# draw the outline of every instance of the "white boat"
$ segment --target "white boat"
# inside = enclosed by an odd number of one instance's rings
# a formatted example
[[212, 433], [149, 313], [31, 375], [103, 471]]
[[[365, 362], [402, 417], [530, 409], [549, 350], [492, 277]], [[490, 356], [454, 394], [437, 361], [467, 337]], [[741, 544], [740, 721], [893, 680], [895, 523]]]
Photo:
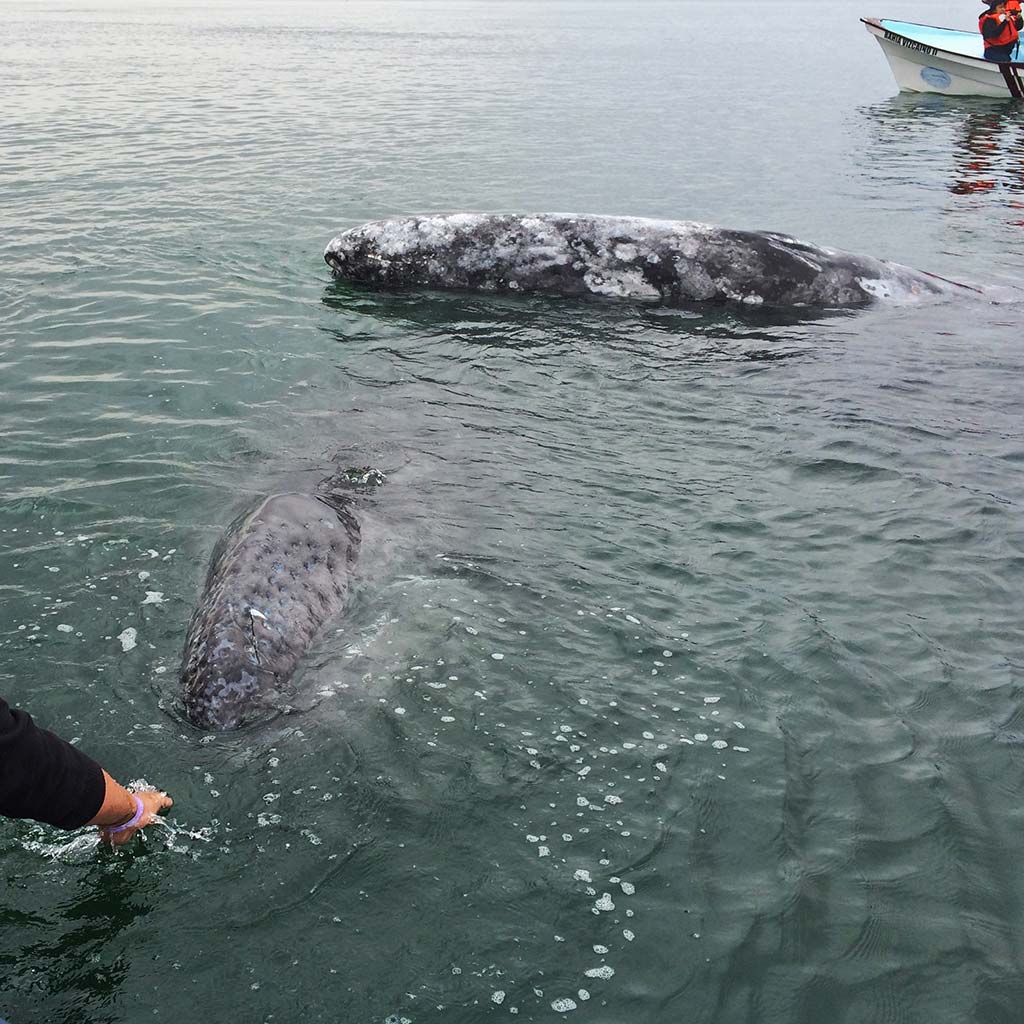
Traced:
[[[977, 31], [964, 31], [885, 19], [861, 18], [867, 29], [878, 41], [889, 63], [899, 88], [903, 91], [946, 94], [955, 96], [1024, 97], [1024, 61], [1001, 63], [984, 60], [982, 35]], [[1019, 56], [1024, 58], [1024, 43], [1019, 47]]]

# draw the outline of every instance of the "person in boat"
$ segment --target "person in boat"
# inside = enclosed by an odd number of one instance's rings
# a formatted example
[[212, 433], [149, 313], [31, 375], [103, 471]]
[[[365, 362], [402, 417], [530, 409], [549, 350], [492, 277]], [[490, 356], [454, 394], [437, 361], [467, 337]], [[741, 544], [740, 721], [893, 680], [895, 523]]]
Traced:
[[[985, 59], [998, 62], [1013, 61], [1018, 42], [1020, 29], [1024, 27], [1024, 19], [1022, 19], [1019, 0], [989, 0], [987, 8], [979, 18], [979, 29], [983, 38]], [[1015, 10], [1011, 12], [1008, 8], [1008, 2], [1015, 3]]]
[[28, 818], [69, 830], [88, 825], [99, 826], [102, 840], [117, 846], [127, 843], [138, 831], [154, 821], [159, 811], [171, 806], [173, 802], [167, 794], [156, 790], [132, 793], [119, 784], [97, 763], [74, 746], [52, 733], [38, 727], [26, 712], [12, 708], [0, 697], [0, 815], [15, 818]]
[[1021, 0], [1006, 0], [1006, 11], [1007, 15], [1015, 19], [1016, 26], [1021, 37], [1011, 52], [1013, 61], [1017, 61], [1021, 60], [1021, 38], [1024, 38], [1024, 10], [1022, 10], [1022, 5]]

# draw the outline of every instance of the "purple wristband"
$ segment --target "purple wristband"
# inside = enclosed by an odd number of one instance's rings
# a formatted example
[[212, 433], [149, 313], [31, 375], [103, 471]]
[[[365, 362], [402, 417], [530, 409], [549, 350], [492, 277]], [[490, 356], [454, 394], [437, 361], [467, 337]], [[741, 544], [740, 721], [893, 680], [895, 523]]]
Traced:
[[138, 795], [132, 794], [136, 804], [136, 812], [132, 818], [123, 824], [112, 827], [106, 827], [105, 831], [110, 835], [116, 834], [137, 827], [143, 818], [145, 811], [144, 805]]

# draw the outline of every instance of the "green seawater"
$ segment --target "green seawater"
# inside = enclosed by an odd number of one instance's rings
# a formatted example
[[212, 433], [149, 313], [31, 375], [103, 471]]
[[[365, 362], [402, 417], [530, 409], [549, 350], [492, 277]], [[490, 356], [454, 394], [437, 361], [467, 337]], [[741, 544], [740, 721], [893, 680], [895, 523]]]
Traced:
[[[1013, 290], [1024, 280], [1024, 113], [1014, 103], [900, 96], [860, 14], [970, 27], [976, 12], [950, 0], [870, 12], [837, 0], [735, 9], [699, 3], [441, 0], [200, 3], [0, 2], [0, 694], [94, 755], [122, 782], [144, 779], [174, 795], [173, 813], [127, 853], [25, 821], [0, 824], [0, 1016], [14, 1024], [210, 1021], [465, 1024], [494, 1020], [611, 1024], [1012, 1024], [1024, 1006], [1024, 720], [1024, 435], [1022, 305], [963, 301], [796, 316], [458, 295], [366, 293], [331, 281], [321, 251], [337, 231], [383, 215], [457, 210], [572, 211], [671, 217], [768, 230]], [[323, 635], [270, 719], [228, 735], [205, 735], [183, 718], [176, 683], [184, 632], [218, 536], [239, 511], [265, 494], [310, 488], [338, 467], [370, 465], [388, 481], [358, 499], [363, 539], [350, 607]]]

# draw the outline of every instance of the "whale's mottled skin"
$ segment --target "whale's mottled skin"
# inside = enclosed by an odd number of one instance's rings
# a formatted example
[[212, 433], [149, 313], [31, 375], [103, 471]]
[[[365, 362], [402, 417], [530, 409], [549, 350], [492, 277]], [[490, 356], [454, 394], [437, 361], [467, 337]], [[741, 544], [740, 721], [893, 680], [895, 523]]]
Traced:
[[844, 307], [864, 304], [879, 298], [913, 302], [924, 297], [978, 291], [895, 263], [818, 247], [778, 233], [732, 230], [691, 222], [608, 216], [553, 214], [522, 215], [454, 214], [398, 218], [373, 222], [345, 231], [331, 241], [325, 251], [325, 260], [339, 279], [389, 288], [414, 287], [565, 296], [594, 296], [653, 301], [674, 307], [706, 302], [732, 302], [771, 307]]
[[291, 493], [269, 497], [234, 522], [214, 553], [205, 585], [187, 631], [181, 675], [182, 696], [188, 718], [200, 728], [226, 730], [240, 726], [267, 693], [287, 682], [326, 621], [341, 609], [346, 597], [350, 573], [357, 554], [360, 537], [358, 523], [344, 503], [311, 495]]

